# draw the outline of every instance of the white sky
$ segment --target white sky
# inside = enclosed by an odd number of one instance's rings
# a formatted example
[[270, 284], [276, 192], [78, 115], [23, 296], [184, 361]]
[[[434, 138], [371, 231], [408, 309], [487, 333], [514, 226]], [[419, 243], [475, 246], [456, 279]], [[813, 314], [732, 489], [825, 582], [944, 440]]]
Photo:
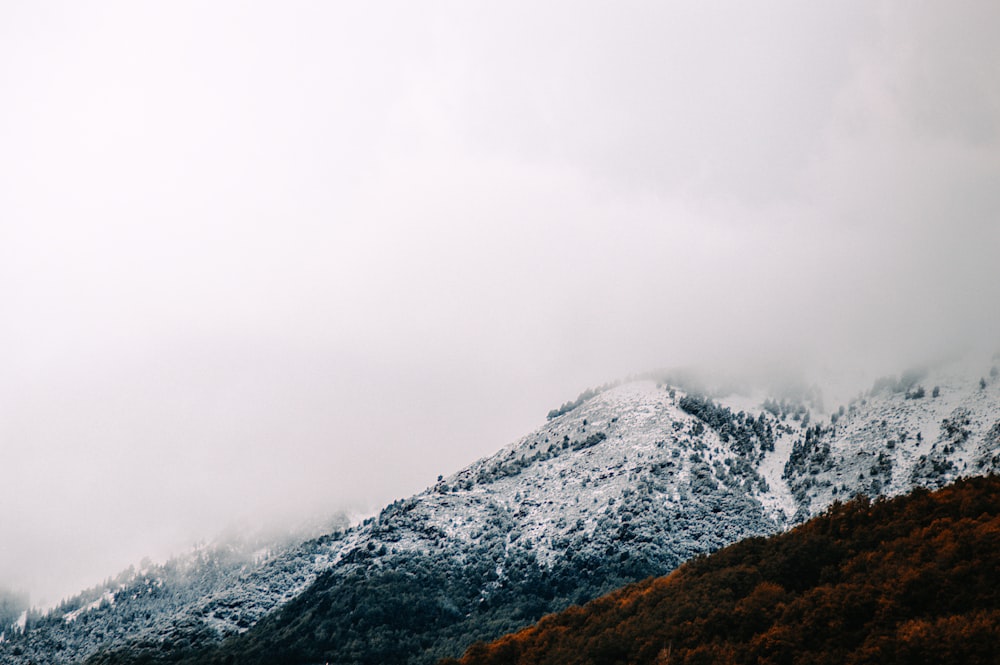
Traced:
[[539, 425], [546, 411], [591, 385], [663, 366], [696, 365], [836, 371], [867, 379], [953, 348], [1000, 341], [1000, 6], [995, 3], [645, 3], [7, 2], [0, 8], [0, 586], [27, 588], [37, 603], [51, 603], [148, 555], [161, 558], [236, 522], [254, 524], [340, 509], [368, 509], [414, 492]]

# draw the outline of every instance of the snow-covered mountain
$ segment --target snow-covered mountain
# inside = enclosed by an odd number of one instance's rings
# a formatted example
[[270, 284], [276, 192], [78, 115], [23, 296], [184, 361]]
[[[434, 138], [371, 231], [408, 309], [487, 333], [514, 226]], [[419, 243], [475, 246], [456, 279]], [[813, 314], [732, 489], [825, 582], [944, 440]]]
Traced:
[[92, 653], [89, 662], [204, 662], [207, 658], [235, 656], [238, 662], [428, 663], [441, 656], [459, 656], [473, 641], [494, 638], [569, 605], [585, 601], [630, 582], [667, 572], [689, 558], [744, 538], [780, 531], [853, 494], [899, 494], [916, 485], [937, 487], [961, 476], [1000, 470], [1000, 379], [987, 367], [983, 377], [955, 372], [912, 373], [878, 382], [872, 390], [826, 415], [808, 401], [718, 394], [707, 397], [655, 379], [635, 381], [591, 393], [552, 412], [552, 418], [538, 430], [413, 497], [387, 506], [379, 515], [337, 537], [314, 540], [236, 572], [204, 597], [187, 599], [172, 606], [168, 621], [145, 622], [125, 610], [136, 586], [118, 590], [94, 608], [34, 621], [0, 646], [1, 662], [72, 662]]
[[[246, 630], [260, 618], [304, 590], [329, 565], [329, 555], [348, 524], [346, 516], [336, 515], [325, 523], [325, 536], [303, 540], [303, 536], [258, 534], [197, 546], [190, 552], [161, 564], [145, 562], [138, 568], [131, 567], [115, 577], [64, 601], [50, 611], [23, 611], [17, 619], [0, 627], [0, 663], [79, 663], [98, 649], [122, 649], [137, 644], [179, 644], [212, 642]], [[297, 535], [315, 530], [315, 526], [293, 530]]]

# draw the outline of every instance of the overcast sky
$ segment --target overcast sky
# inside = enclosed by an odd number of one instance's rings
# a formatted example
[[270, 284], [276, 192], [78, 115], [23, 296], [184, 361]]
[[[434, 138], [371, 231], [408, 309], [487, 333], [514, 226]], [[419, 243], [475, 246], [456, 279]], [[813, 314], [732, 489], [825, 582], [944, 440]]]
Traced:
[[36, 604], [53, 602], [148, 555], [161, 558], [227, 527], [348, 509], [365, 510], [414, 492], [539, 426], [548, 410], [590, 386], [637, 372], [676, 365], [769, 367], [873, 377], [954, 348], [1000, 341], [1000, 4], [980, 3], [625, 2], [361, 3], [303, 2], [7, 2], [0, 10], [0, 585], [29, 589]]

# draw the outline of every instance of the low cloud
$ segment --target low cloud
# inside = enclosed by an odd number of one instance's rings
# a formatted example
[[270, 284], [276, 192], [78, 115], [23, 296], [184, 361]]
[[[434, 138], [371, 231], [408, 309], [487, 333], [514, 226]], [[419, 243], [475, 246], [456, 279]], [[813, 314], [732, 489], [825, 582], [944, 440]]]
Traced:
[[30, 589], [36, 602], [51, 602], [148, 554], [160, 558], [237, 522], [283, 522], [308, 513], [368, 510], [417, 490], [540, 425], [546, 412], [590, 386], [661, 367], [710, 367], [750, 376], [842, 377], [865, 388], [872, 379], [957, 350], [997, 348], [1000, 338], [999, 187], [996, 9], [988, 3], [926, 7], [858, 2], [820, 8], [781, 3], [696, 7], [640, 3], [409, 7], [405, 3], [357, 10], [310, 4], [278, 9], [261, 4], [77, 7], [8, 7], [0, 12], [0, 58], [19, 65], [0, 72], [9, 101], [0, 111], [0, 247], [0, 425], [4, 471], [0, 586]]

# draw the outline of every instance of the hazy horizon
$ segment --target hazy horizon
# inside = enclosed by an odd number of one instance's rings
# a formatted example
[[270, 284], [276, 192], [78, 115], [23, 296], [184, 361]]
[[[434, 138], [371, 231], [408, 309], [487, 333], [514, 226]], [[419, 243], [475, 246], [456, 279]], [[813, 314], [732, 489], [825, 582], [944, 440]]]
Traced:
[[263, 525], [346, 511], [365, 512], [413, 492], [532, 431], [553, 408], [591, 386], [655, 369], [681, 366], [834, 380], [863, 390], [876, 377], [963, 351], [1000, 349], [1000, 45], [994, 37], [1000, 6], [985, 1], [928, 6], [858, 1], [818, 7], [791, 3], [454, 3], [353, 5], [304, 2], [132, 3], [11, 2], [0, 7], [0, 259], [0, 444], [2, 448], [0, 587], [27, 588], [35, 604], [51, 604], [148, 556], [161, 559], [236, 524]]

